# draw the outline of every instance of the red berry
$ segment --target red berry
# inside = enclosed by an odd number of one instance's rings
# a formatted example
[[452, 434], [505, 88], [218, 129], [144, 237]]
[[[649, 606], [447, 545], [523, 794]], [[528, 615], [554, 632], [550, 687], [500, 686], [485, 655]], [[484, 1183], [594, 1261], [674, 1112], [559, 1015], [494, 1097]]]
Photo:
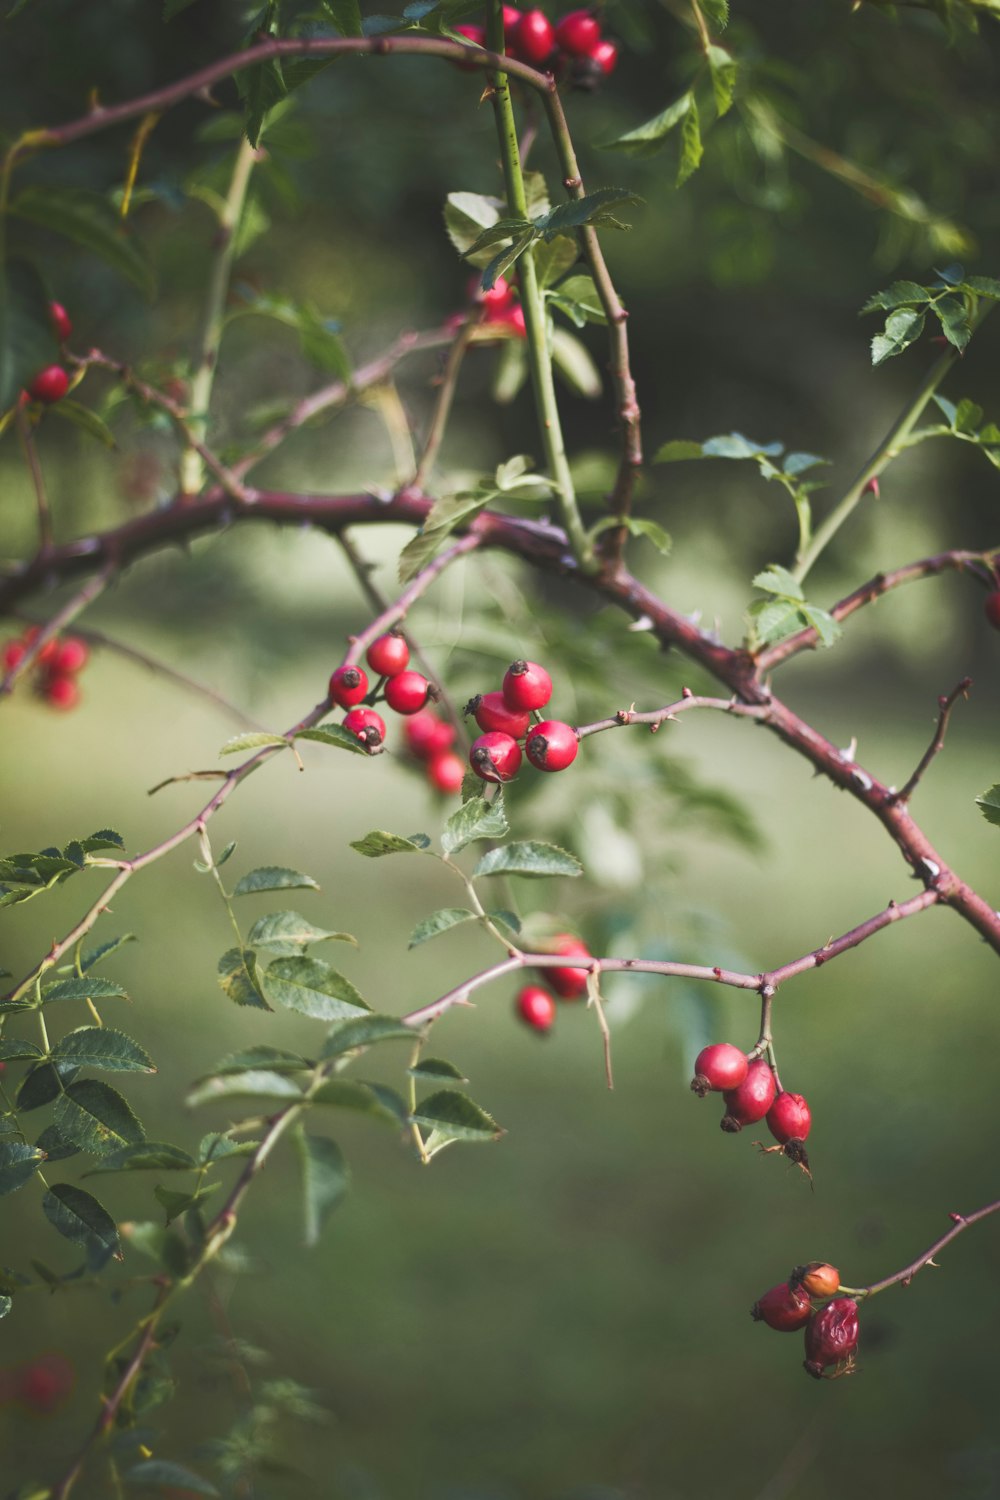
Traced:
[[528, 711], [515, 711], [508, 706], [501, 692], [497, 691], [475, 696], [466, 706], [464, 713], [473, 715], [480, 728], [484, 731], [496, 730], [509, 735], [516, 739], [524, 738], [528, 730], [530, 719]]
[[548, 1032], [555, 1021], [556, 1005], [551, 995], [544, 989], [535, 985], [527, 985], [519, 991], [515, 1003], [518, 1016], [530, 1027], [542, 1033]]
[[513, 6], [503, 5], [503, 26], [505, 39], [511, 37], [520, 23], [522, 18], [522, 14], [520, 10]]
[[518, 660], [509, 667], [503, 679], [502, 692], [508, 708], [517, 711], [530, 711], [542, 708], [550, 699], [552, 692], [552, 681], [545, 669], [535, 663]]
[[492, 287], [488, 290], [484, 290], [479, 276], [474, 277], [469, 284], [469, 294], [471, 300], [482, 305], [485, 310], [485, 321], [491, 322], [503, 317], [514, 301], [514, 291], [503, 275], [497, 277]]
[[51, 322], [57, 338], [60, 343], [67, 342], [72, 332], [72, 323], [65, 309], [60, 303], [54, 301], [49, 304], [49, 313]]
[[36, 401], [46, 404], [53, 404], [59, 401], [66, 395], [69, 385], [69, 378], [66, 372], [61, 366], [53, 365], [42, 369], [34, 378], [28, 388], [29, 395]]
[[449, 749], [455, 740], [456, 732], [453, 726], [440, 719], [433, 709], [424, 709], [406, 719], [404, 733], [410, 751], [419, 758], [428, 760]]
[[609, 39], [601, 39], [590, 50], [588, 54], [589, 61], [597, 67], [604, 76], [610, 75], [617, 63], [619, 52], [617, 45]]
[[74, 677], [52, 673], [45, 682], [42, 688], [43, 697], [52, 707], [68, 711], [76, 707], [80, 698], [80, 690]]
[[748, 1071], [748, 1059], [740, 1049], [731, 1044], [710, 1044], [700, 1052], [695, 1062], [691, 1088], [699, 1097], [703, 1097], [710, 1091], [731, 1091], [739, 1087], [745, 1079]]
[[589, 56], [601, 37], [600, 23], [589, 10], [575, 10], [564, 16], [556, 26], [554, 35], [556, 44], [566, 53], [573, 56]]
[[57, 644], [51, 660], [51, 668], [54, 674], [65, 675], [74, 675], [80, 672], [89, 661], [89, 648], [84, 641], [76, 637], [68, 637]]
[[724, 1093], [727, 1110], [721, 1123], [723, 1130], [732, 1133], [738, 1132], [745, 1125], [754, 1123], [765, 1117], [775, 1098], [776, 1086], [773, 1073], [768, 1063], [763, 1059], [757, 1059], [749, 1064], [747, 1074], [742, 1084], [735, 1089]]
[[329, 697], [341, 707], [350, 708], [361, 702], [368, 692], [368, 680], [365, 671], [358, 666], [345, 664], [336, 669], [329, 680]]
[[804, 1141], [809, 1133], [811, 1125], [811, 1116], [809, 1108], [803, 1096], [786, 1092], [778, 1094], [766, 1116], [767, 1125], [775, 1139], [783, 1145], [792, 1140]]
[[812, 1262], [795, 1268], [790, 1278], [790, 1285], [800, 1286], [813, 1297], [830, 1297], [838, 1291], [840, 1284], [840, 1274], [838, 1269], [829, 1263]]
[[812, 1313], [811, 1301], [808, 1292], [789, 1283], [783, 1283], [769, 1289], [751, 1308], [751, 1317], [756, 1321], [762, 1321], [768, 1326], [778, 1331], [794, 1331], [807, 1323]]
[[557, 772], [567, 768], [575, 759], [578, 752], [579, 742], [575, 730], [569, 725], [561, 721], [542, 721], [530, 730], [525, 746], [525, 752], [532, 765], [542, 771]]
[[427, 766], [427, 775], [432, 785], [439, 791], [447, 795], [453, 795], [461, 790], [466, 771], [465, 763], [458, 755], [448, 749], [430, 757]]
[[346, 714], [343, 725], [369, 748], [374, 748], [383, 743], [386, 733], [386, 725], [381, 716], [371, 708], [354, 707]]
[[503, 320], [508, 328], [512, 330], [517, 337], [526, 337], [526, 326], [524, 308], [519, 302], [511, 306]]
[[[486, 38], [484, 26], [472, 24], [462, 24], [454, 27], [455, 32], [467, 41], [480, 47], [485, 47]], [[456, 59], [454, 65], [462, 71], [475, 72], [481, 71], [476, 63]]]
[[[39, 649], [35, 657], [35, 664], [40, 667], [50, 667], [54, 665], [54, 659], [59, 647], [59, 643], [55, 637], [49, 637]], [[40, 626], [31, 626], [24, 631], [23, 640], [26, 646], [32, 646], [40, 633]]]
[[374, 640], [367, 650], [366, 657], [368, 664], [374, 673], [381, 676], [392, 677], [405, 670], [409, 661], [409, 648], [404, 638], [398, 633], [390, 632]]
[[427, 679], [419, 673], [412, 670], [405, 670], [389, 678], [385, 687], [385, 699], [390, 708], [402, 715], [415, 714], [425, 707], [430, 696], [431, 686]]
[[20, 639], [13, 639], [4, 644], [1, 659], [5, 671], [12, 671], [18, 667], [26, 654], [28, 648], [26, 643]]
[[40, 1357], [19, 1367], [15, 1373], [16, 1399], [23, 1405], [36, 1412], [47, 1414], [53, 1411], [71, 1395], [75, 1381], [73, 1366], [62, 1354], [52, 1353]]
[[512, 737], [501, 732], [491, 731], [480, 736], [473, 743], [470, 750], [469, 762], [476, 775], [485, 781], [506, 782], [513, 778], [520, 768], [522, 757], [520, 748]]
[[[556, 994], [565, 999], [577, 999], [587, 992], [588, 970], [583, 968], [557, 966], [544, 969], [544, 977]], [[590, 957], [589, 949], [581, 940], [569, 934], [563, 934], [556, 937], [549, 946], [549, 952], [565, 956]]]
[[988, 622], [1000, 631], [1000, 590], [996, 590], [989, 593], [984, 602], [984, 609]]
[[857, 1303], [850, 1297], [840, 1297], [831, 1301], [815, 1315], [807, 1325], [805, 1335], [806, 1360], [804, 1366], [807, 1372], [815, 1378], [823, 1378], [823, 1369], [829, 1365], [845, 1365], [844, 1374], [853, 1366], [852, 1356], [857, 1346], [859, 1333]]
[[553, 50], [555, 34], [551, 23], [543, 11], [536, 9], [522, 12], [518, 26], [510, 39], [508, 51], [512, 55], [529, 64], [540, 65], [548, 59]]

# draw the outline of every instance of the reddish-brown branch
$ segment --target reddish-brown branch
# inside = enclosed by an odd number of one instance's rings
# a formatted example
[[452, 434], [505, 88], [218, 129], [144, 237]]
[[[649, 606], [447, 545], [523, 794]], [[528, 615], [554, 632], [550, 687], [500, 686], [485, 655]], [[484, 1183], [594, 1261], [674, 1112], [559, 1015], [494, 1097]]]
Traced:
[[942, 749], [952, 708], [959, 697], [967, 698], [972, 684], [971, 679], [966, 677], [947, 695], [939, 698], [939, 716], [934, 736], [916, 768], [901, 790], [890, 793], [890, 801], [894, 803], [907, 803], [929, 765]]
[[1000, 1199], [970, 1214], [964, 1215], [953, 1212], [948, 1216], [952, 1221], [952, 1228], [938, 1239], [918, 1258], [900, 1271], [866, 1287], [851, 1289], [861, 1296], [869, 1297], [897, 1284], [908, 1285], [914, 1276], [922, 1269], [933, 1262], [933, 1257], [959, 1235], [975, 1223], [1000, 1210]]

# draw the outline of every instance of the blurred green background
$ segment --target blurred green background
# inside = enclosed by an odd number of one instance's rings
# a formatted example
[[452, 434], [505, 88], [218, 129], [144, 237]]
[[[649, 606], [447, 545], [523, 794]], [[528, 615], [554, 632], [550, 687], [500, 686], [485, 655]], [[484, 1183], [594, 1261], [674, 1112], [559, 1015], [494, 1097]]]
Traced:
[[[716, 1105], [687, 1091], [691, 1058], [707, 1037], [754, 1041], [757, 1004], [737, 994], [650, 980], [609, 987], [617, 1088], [605, 1090], [599, 1030], [583, 1007], [566, 1007], [544, 1043], [512, 1020], [513, 986], [498, 986], [436, 1026], [431, 1050], [456, 1061], [507, 1134], [497, 1146], [455, 1148], [423, 1170], [389, 1131], [339, 1117], [329, 1124], [353, 1165], [354, 1189], [313, 1254], [302, 1251], [297, 1176], [290, 1151], [251, 1197], [238, 1234], [250, 1266], [186, 1297], [168, 1359], [178, 1390], [156, 1413], [157, 1453], [211, 1472], [200, 1445], [224, 1434], [244, 1409], [217, 1346], [226, 1331], [269, 1355], [252, 1380], [289, 1375], [313, 1391], [328, 1420], [282, 1428], [284, 1455], [305, 1477], [261, 1476], [254, 1494], [377, 1500], [688, 1500], [697, 1494], [829, 1500], [847, 1490], [983, 1500], [1000, 1494], [995, 1361], [1000, 1243], [992, 1221], [959, 1240], [933, 1269], [865, 1310], [858, 1377], [818, 1387], [801, 1373], [801, 1341], [750, 1323], [749, 1305], [801, 1260], [831, 1258], [853, 1285], [891, 1274], [945, 1229], [947, 1214], [995, 1197], [996, 958], [956, 918], [937, 910], [786, 986], [775, 1013], [783, 1082], [810, 1097], [815, 1182], [718, 1130]], [[792, 153], [758, 157], [737, 119], [708, 133], [704, 168], [678, 193], [670, 153], [637, 162], [593, 148], [659, 110], [691, 77], [690, 34], [668, 10], [609, 5], [606, 28], [625, 40], [619, 71], [601, 94], [567, 101], [588, 187], [615, 182], [643, 194], [631, 234], [607, 237], [607, 253], [627, 303], [648, 444], [735, 429], [831, 457], [830, 496], [845, 487], [927, 365], [923, 348], [872, 373], [859, 305], [897, 274], [924, 280], [955, 251]], [[603, 735], [556, 784], [518, 783], [510, 797], [515, 834], [557, 837], [585, 860], [584, 880], [531, 886], [523, 902], [580, 928], [596, 952], [647, 952], [756, 970], [799, 955], [916, 889], [884, 834], [773, 740], [741, 722], [690, 716], [656, 738]], [[445, 193], [497, 191], [492, 125], [473, 79], [439, 66], [367, 61], [335, 65], [304, 91], [259, 203], [272, 222], [238, 265], [238, 280], [316, 303], [360, 362], [406, 327], [433, 326], [463, 302], [467, 275], [441, 230]], [[808, 137], [922, 195], [940, 222], [960, 226], [969, 270], [997, 276], [998, 199], [991, 191], [999, 59], [996, 29], [951, 39], [931, 16], [763, 1], [736, 5], [730, 39], [752, 79]], [[996, 889], [996, 836], [973, 802], [997, 777], [997, 643], [973, 579], [950, 577], [905, 588], [852, 620], [840, 645], [782, 670], [775, 687], [804, 716], [886, 782], [903, 783], [932, 735], [938, 697], [968, 673], [976, 682], [914, 804], [918, 819], [959, 872], [987, 896]], [[447, 813], [398, 754], [369, 763], [314, 747], [301, 777], [289, 759], [251, 779], [212, 826], [215, 849], [237, 838], [232, 877], [269, 862], [308, 870], [323, 889], [292, 902], [319, 924], [358, 934], [360, 952], [329, 953], [377, 1010], [401, 1014], [493, 960], [488, 942], [460, 930], [410, 954], [406, 938], [420, 917], [463, 896], [435, 867], [361, 860], [347, 845], [373, 827], [436, 833]], [[83, 622], [209, 684], [266, 726], [287, 726], [321, 697], [346, 635], [370, 616], [336, 544], [321, 535], [240, 528], [137, 564]], [[146, 794], [166, 777], [210, 766], [234, 726], [225, 713], [106, 646], [85, 673], [80, 711], [61, 719], [22, 690], [4, 704], [0, 756], [3, 849], [42, 848], [110, 824], [138, 851], [163, 838], [205, 800], [197, 783]], [[238, 1042], [315, 1049], [320, 1028], [298, 1017], [234, 1011], [216, 985], [215, 963], [232, 941], [224, 910], [183, 848], [125, 888], [105, 929], [139, 935], [109, 969], [133, 997], [120, 1023], [152, 1053], [160, 1072], [125, 1089], [151, 1135], [190, 1148], [223, 1111], [176, 1112], [184, 1088]], [[412, 623], [456, 701], [493, 686], [513, 654], [564, 664], [553, 704], [577, 722], [634, 701], [649, 708], [702, 681], [611, 612], [491, 557], [448, 575]], [[77, 325], [76, 346], [180, 362], [193, 349], [211, 218], [184, 190], [224, 169], [225, 148], [195, 139], [210, 111], [192, 102], [167, 115], [150, 140], [135, 223], [159, 273], [152, 304], [57, 237], [18, 228]], [[0, 32], [3, 130], [74, 117], [94, 86], [106, 103], [156, 85], [237, 45], [250, 21], [237, 5], [200, 3], [165, 28], [150, 7], [35, 2]], [[738, 640], [754, 571], [793, 548], [791, 507], [739, 466], [653, 469], [641, 505], [675, 537], [670, 560], [636, 549], [633, 565], [672, 604]], [[826, 604], [872, 573], [943, 547], [995, 545], [996, 470], [958, 444], [935, 443], [899, 462], [817, 571], [813, 597]], [[58, 1348], [79, 1373], [72, 1403], [49, 1422], [0, 1406], [4, 1487], [58, 1473], [93, 1419], [101, 1358], [146, 1305], [124, 1282], [147, 1267], [134, 1252], [106, 1289], [26, 1292], [0, 1328], [4, 1368]], [[118, 413], [113, 454], [48, 420], [40, 437], [59, 538], [118, 521], [170, 496], [171, 438]], [[245, 439], [257, 408], [320, 383], [288, 333], [246, 318], [227, 333], [213, 411], [220, 443]], [[258, 472], [261, 483], [327, 491], [393, 483], [392, 452], [377, 412], [358, 405], [296, 440]], [[437, 477], [445, 490], [532, 446], [530, 401], [490, 402], [496, 351], [473, 352]], [[2, 914], [4, 966], [20, 975], [83, 909], [75, 884]], [[36, 159], [25, 178], [112, 190], [124, 173], [126, 131]], [[72, 1269], [74, 1254], [42, 1223], [32, 1187], [3, 1200], [2, 1261]], [[32, 548], [32, 496], [10, 436], [0, 449], [0, 528], [7, 560]], [[615, 445], [611, 406], [565, 398], [566, 429], [582, 470], [601, 476]], [[989, 323], [944, 390], [1000, 412], [995, 328]], [[151, 1179], [101, 1178], [100, 1193], [122, 1218], [155, 1217]], [[404, 529], [358, 536], [389, 592]], [[433, 358], [401, 379], [402, 400], [418, 426], [430, 407]], [[359, 1072], [399, 1085], [404, 1059], [387, 1049]], [[99, 1469], [75, 1494], [110, 1493]], [[47, 618], [58, 595], [31, 601], [30, 618]], [[91, 378], [79, 395], [99, 407], [106, 388]], [[602, 366], [601, 330], [584, 336]]]

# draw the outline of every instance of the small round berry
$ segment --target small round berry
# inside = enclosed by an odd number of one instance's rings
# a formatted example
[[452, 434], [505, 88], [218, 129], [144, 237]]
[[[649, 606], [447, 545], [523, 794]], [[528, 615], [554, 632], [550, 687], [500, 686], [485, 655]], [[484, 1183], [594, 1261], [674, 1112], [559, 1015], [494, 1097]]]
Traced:
[[552, 996], [544, 989], [536, 985], [527, 985], [519, 991], [515, 1003], [517, 1014], [529, 1027], [543, 1034], [550, 1030], [555, 1020], [556, 1006]]
[[525, 746], [525, 752], [529, 761], [539, 770], [550, 772], [559, 772], [567, 767], [576, 759], [579, 743], [575, 730], [569, 725], [561, 721], [542, 721], [530, 730]]
[[801, 1286], [811, 1297], [832, 1297], [840, 1288], [840, 1274], [838, 1269], [829, 1263], [815, 1261], [795, 1268], [790, 1276], [790, 1285]]
[[806, 1371], [815, 1378], [822, 1378], [825, 1367], [829, 1365], [844, 1365], [843, 1373], [847, 1373], [853, 1365], [852, 1357], [857, 1347], [859, 1332], [857, 1303], [851, 1297], [840, 1297], [831, 1301], [810, 1320], [805, 1330]]
[[524, 309], [522, 303], [518, 302], [509, 308], [503, 320], [505, 324], [513, 333], [515, 337], [526, 338], [526, 325]]
[[542, 708], [551, 699], [552, 689], [551, 677], [540, 665], [523, 660], [517, 660], [509, 667], [503, 679], [502, 692], [507, 706], [514, 711], [530, 711]]
[[742, 1084], [735, 1089], [724, 1093], [724, 1098], [727, 1108], [721, 1124], [723, 1130], [729, 1133], [738, 1132], [745, 1125], [757, 1122], [765, 1117], [775, 1098], [776, 1086], [773, 1072], [766, 1060], [758, 1058], [749, 1064], [747, 1074]]
[[479, 727], [484, 731], [494, 730], [507, 734], [516, 739], [521, 739], [526, 735], [531, 720], [528, 711], [512, 710], [507, 704], [502, 693], [496, 691], [474, 696], [462, 712], [473, 715]]
[[[59, 648], [59, 643], [55, 637], [49, 637], [39, 648], [34, 659], [34, 664], [39, 667], [53, 668], [56, 654]], [[33, 626], [26, 629], [23, 635], [23, 641], [27, 647], [33, 646], [40, 633], [40, 627]]]
[[505, 38], [510, 38], [516, 30], [520, 23], [522, 16], [521, 11], [515, 7], [507, 5], [503, 5], [503, 26]]
[[466, 766], [461, 757], [449, 750], [444, 750], [430, 757], [427, 764], [428, 779], [436, 789], [446, 795], [454, 795], [461, 791], [466, 772]]
[[470, 299], [484, 308], [486, 322], [491, 322], [504, 318], [514, 301], [514, 290], [503, 275], [497, 277], [492, 287], [487, 290], [483, 289], [479, 276], [474, 277], [469, 285]]
[[609, 39], [601, 39], [589, 50], [588, 57], [590, 62], [596, 66], [604, 76], [610, 75], [617, 63], [619, 52], [617, 45]]
[[804, 1097], [797, 1094], [782, 1092], [775, 1099], [766, 1116], [767, 1125], [773, 1137], [783, 1145], [793, 1140], [804, 1141], [809, 1133], [811, 1125], [811, 1113]]
[[376, 639], [368, 648], [366, 658], [369, 666], [376, 675], [390, 677], [397, 675], [406, 669], [409, 661], [409, 648], [404, 638], [396, 632], [389, 632]]
[[740, 1049], [730, 1043], [707, 1045], [696, 1058], [691, 1088], [699, 1097], [704, 1097], [710, 1091], [730, 1091], [739, 1087], [745, 1079], [748, 1071], [748, 1059]]
[[522, 13], [518, 25], [509, 42], [508, 49], [511, 55], [529, 64], [537, 66], [545, 62], [553, 51], [555, 35], [551, 22], [541, 9], [532, 9]]
[[343, 725], [369, 748], [375, 748], [383, 743], [386, 735], [386, 725], [381, 716], [374, 710], [370, 708], [354, 707], [346, 714]]
[[44, 1414], [52, 1413], [70, 1397], [75, 1383], [75, 1373], [67, 1358], [58, 1352], [41, 1356], [19, 1367], [15, 1372], [16, 1401], [33, 1411]]
[[42, 687], [42, 694], [45, 700], [50, 706], [66, 711], [71, 710], [76, 707], [80, 699], [80, 689], [74, 677], [60, 674], [51, 674]]
[[807, 1292], [789, 1283], [783, 1283], [769, 1289], [751, 1308], [751, 1317], [756, 1321], [761, 1321], [776, 1331], [795, 1331], [807, 1323], [812, 1313], [810, 1298]]
[[27, 389], [32, 399], [47, 405], [57, 403], [65, 396], [69, 387], [69, 378], [66, 372], [61, 366], [53, 365], [44, 368], [35, 376]]
[[72, 323], [65, 309], [60, 303], [54, 301], [49, 304], [49, 315], [54, 331], [59, 342], [64, 344], [72, 334]]
[[989, 622], [994, 628], [1000, 630], [1000, 588], [989, 593], [984, 602], [984, 611]]
[[[586, 968], [556, 966], [544, 969], [544, 977], [556, 994], [564, 999], [577, 999], [587, 992], [588, 972]], [[589, 950], [584, 942], [570, 934], [561, 934], [555, 938], [548, 948], [550, 952], [563, 956], [591, 957]]]
[[520, 768], [522, 759], [520, 747], [512, 737], [501, 732], [491, 731], [480, 736], [474, 741], [470, 749], [469, 762], [475, 774], [485, 781], [504, 782], [511, 780]]
[[555, 42], [562, 51], [572, 56], [589, 56], [601, 37], [600, 23], [590, 10], [576, 10], [568, 13], [560, 20], [554, 31]]
[[13, 639], [4, 644], [0, 658], [5, 671], [13, 671], [18, 667], [26, 654], [28, 647], [26, 642], [21, 639]]
[[68, 637], [56, 644], [56, 648], [51, 661], [51, 669], [55, 674], [66, 675], [77, 675], [86, 665], [89, 659], [89, 649], [86, 643], [78, 637]]
[[368, 680], [365, 671], [357, 665], [344, 664], [336, 669], [329, 680], [329, 697], [341, 707], [350, 708], [361, 702], [368, 692]]
[[389, 678], [384, 691], [386, 703], [396, 712], [402, 715], [414, 714], [425, 708], [431, 693], [431, 685], [423, 675], [413, 670], [405, 670]]
[[[462, 24], [454, 27], [455, 33], [468, 42], [481, 47], [485, 47], [486, 41], [485, 29], [482, 25], [470, 24]], [[453, 64], [460, 70], [470, 72], [477, 72], [481, 69], [473, 62], [455, 59]]]
[[456, 738], [456, 730], [452, 725], [440, 719], [433, 709], [423, 709], [417, 713], [407, 717], [404, 726], [404, 734], [411, 753], [421, 759], [430, 759], [450, 748]]

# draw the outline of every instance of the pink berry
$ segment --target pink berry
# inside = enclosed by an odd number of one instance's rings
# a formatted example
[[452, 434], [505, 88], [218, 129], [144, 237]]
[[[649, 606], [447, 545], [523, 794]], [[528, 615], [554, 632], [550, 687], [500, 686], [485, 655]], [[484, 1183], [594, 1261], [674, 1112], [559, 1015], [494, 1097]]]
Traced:
[[494, 730], [480, 736], [474, 741], [470, 750], [469, 761], [474, 773], [485, 781], [506, 782], [515, 776], [521, 765], [522, 755], [517, 742], [509, 735]]
[[601, 39], [590, 50], [588, 54], [589, 61], [596, 66], [603, 75], [608, 76], [614, 69], [618, 60], [619, 50], [616, 44], [609, 39]]
[[354, 707], [346, 715], [342, 724], [369, 748], [374, 748], [383, 743], [386, 735], [386, 725], [381, 716], [374, 710], [370, 708]]
[[28, 648], [26, 643], [20, 639], [14, 639], [6, 642], [2, 650], [2, 664], [5, 671], [12, 671], [18, 667], [26, 654]]
[[86, 643], [78, 637], [68, 637], [57, 644], [51, 663], [53, 673], [61, 675], [76, 675], [86, 666], [89, 659], [89, 649]]
[[517, 1014], [529, 1027], [543, 1034], [551, 1030], [556, 1014], [556, 1005], [551, 995], [544, 989], [536, 985], [528, 985], [520, 990], [515, 1001]]
[[696, 1058], [691, 1088], [699, 1097], [703, 1097], [710, 1091], [730, 1091], [739, 1087], [745, 1079], [748, 1071], [748, 1059], [740, 1049], [728, 1043], [706, 1045]]
[[548, 772], [558, 772], [568, 767], [575, 759], [578, 752], [579, 742], [575, 730], [569, 725], [561, 721], [542, 721], [530, 730], [525, 746], [526, 757], [537, 769]]
[[413, 754], [419, 758], [428, 760], [450, 748], [457, 736], [454, 726], [440, 719], [433, 709], [424, 709], [406, 718], [404, 733], [408, 747]]
[[840, 1297], [832, 1300], [813, 1317], [806, 1327], [805, 1340], [806, 1359], [804, 1366], [807, 1372], [816, 1379], [823, 1378], [824, 1368], [829, 1365], [844, 1365], [843, 1373], [847, 1373], [853, 1365], [852, 1357], [857, 1347], [859, 1332], [857, 1303], [851, 1297]]
[[[555, 966], [544, 970], [545, 980], [562, 999], [577, 999], [587, 992], [589, 970], [585, 968]], [[548, 946], [548, 952], [568, 957], [591, 957], [589, 950], [584, 942], [570, 934], [560, 934]]]
[[427, 679], [414, 670], [405, 670], [389, 678], [384, 689], [386, 704], [396, 712], [402, 715], [414, 714], [425, 708], [431, 693], [431, 686]]
[[489, 290], [483, 290], [479, 276], [474, 279], [471, 290], [473, 300], [482, 305], [485, 311], [485, 322], [492, 322], [504, 320], [514, 302], [514, 291], [504, 276], [499, 276]]
[[390, 632], [374, 640], [367, 650], [366, 657], [369, 666], [376, 675], [390, 677], [397, 675], [407, 667], [409, 660], [409, 648], [404, 638], [396, 632]]
[[989, 622], [994, 628], [1000, 630], [1000, 590], [994, 590], [988, 594], [984, 602], [984, 611]]
[[70, 676], [53, 674], [47, 680], [42, 689], [43, 698], [53, 707], [66, 711], [76, 708], [80, 698], [80, 690], [75, 679]]
[[453, 795], [461, 791], [466, 771], [465, 763], [458, 755], [449, 750], [444, 750], [430, 757], [427, 764], [428, 779], [436, 789], [446, 795]]
[[57, 1353], [41, 1355], [34, 1360], [21, 1366], [15, 1372], [15, 1399], [22, 1405], [37, 1413], [50, 1414], [66, 1401], [72, 1392], [75, 1382], [75, 1374], [72, 1365], [64, 1355]]
[[523, 660], [517, 660], [509, 667], [503, 679], [502, 691], [507, 707], [515, 711], [530, 711], [540, 709], [549, 702], [552, 692], [551, 676], [540, 665]]
[[812, 1313], [811, 1301], [808, 1293], [800, 1287], [793, 1287], [788, 1283], [783, 1283], [769, 1289], [751, 1308], [751, 1317], [756, 1321], [762, 1321], [768, 1326], [778, 1331], [795, 1331], [807, 1323]]
[[553, 27], [545, 13], [538, 8], [521, 13], [520, 20], [508, 46], [510, 54], [522, 61], [536, 66], [545, 62], [553, 51], [555, 36]]
[[793, 1140], [804, 1141], [808, 1136], [811, 1125], [811, 1113], [804, 1097], [795, 1093], [783, 1092], [778, 1094], [766, 1116], [766, 1122], [773, 1137], [783, 1145]]
[[64, 344], [72, 334], [72, 323], [65, 309], [60, 303], [54, 301], [49, 304], [49, 315], [54, 331], [59, 342]]
[[341, 707], [350, 708], [361, 702], [368, 692], [368, 680], [365, 671], [358, 666], [346, 664], [336, 668], [329, 681], [329, 697]]
[[745, 1125], [757, 1122], [765, 1117], [775, 1098], [776, 1086], [773, 1073], [768, 1063], [763, 1059], [758, 1058], [749, 1064], [745, 1079], [736, 1089], [723, 1093], [727, 1109], [721, 1124], [723, 1130], [732, 1133], [738, 1132]]
[[69, 378], [66, 372], [61, 366], [53, 365], [44, 368], [35, 376], [28, 388], [29, 395], [33, 399], [44, 404], [55, 404], [65, 396], [69, 387]]
[[566, 53], [573, 56], [589, 56], [601, 37], [600, 23], [589, 10], [576, 10], [568, 13], [559, 21], [554, 34], [556, 44]]
[[496, 730], [509, 735], [516, 739], [524, 738], [528, 730], [530, 719], [529, 711], [515, 711], [508, 706], [501, 692], [497, 691], [475, 696], [466, 706], [464, 713], [473, 715], [479, 727], [484, 731]]
[[[480, 47], [485, 47], [486, 40], [485, 29], [482, 25], [468, 24], [462, 24], [454, 27], [454, 31], [465, 40]], [[477, 64], [471, 61], [455, 60], [454, 65], [460, 70], [470, 72], [477, 72], [481, 71]]]

